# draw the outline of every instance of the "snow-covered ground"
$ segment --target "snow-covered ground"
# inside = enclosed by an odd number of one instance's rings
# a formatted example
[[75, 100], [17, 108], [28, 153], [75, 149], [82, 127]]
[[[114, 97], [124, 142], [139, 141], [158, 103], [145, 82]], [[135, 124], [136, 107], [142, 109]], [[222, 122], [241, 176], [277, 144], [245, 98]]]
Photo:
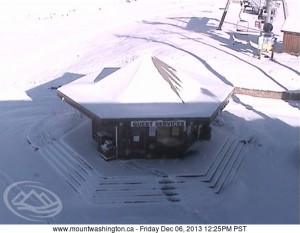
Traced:
[[[56, 88], [92, 73], [100, 73], [104, 67], [121, 67], [141, 56], [151, 53], [175, 66], [180, 66], [205, 77], [219, 80], [237, 87], [261, 90], [293, 92], [299, 91], [299, 58], [281, 52], [283, 15], [280, 7], [274, 23], [274, 30], [278, 38], [274, 62], [265, 57], [259, 60], [255, 49], [249, 45], [249, 40], [256, 42], [259, 32], [254, 26], [255, 16], [246, 13], [241, 16], [249, 21], [249, 35], [236, 33], [236, 25], [240, 8], [239, 4], [232, 3], [221, 31], [216, 30], [227, 0], [169, 0], [105, 1], [73, 1], [49, 1], [45, 6], [36, 1], [26, 4], [22, 1], [0, 0], [0, 82], [0, 223], [37, 223], [24, 212], [12, 211], [7, 202], [11, 185], [24, 181], [37, 182], [58, 196], [62, 204], [60, 212], [42, 221], [49, 223], [211, 223], [242, 223], [246, 224], [259, 223], [281, 224], [286, 223], [299, 223], [299, 112], [298, 103], [240, 95], [235, 95], [213, 125], [212, 141], [196, 143], [187, 157], [173, 160], [133, 160], [105, 162], [98, 154], [95, 142], [91, 138], [91, 121], [59, 99], [56, 94]], [[294, 14], [299, 4], [298, 0], [287, 0], [290, 14]], [[233, 44], [233, 34], [239, 41]]]

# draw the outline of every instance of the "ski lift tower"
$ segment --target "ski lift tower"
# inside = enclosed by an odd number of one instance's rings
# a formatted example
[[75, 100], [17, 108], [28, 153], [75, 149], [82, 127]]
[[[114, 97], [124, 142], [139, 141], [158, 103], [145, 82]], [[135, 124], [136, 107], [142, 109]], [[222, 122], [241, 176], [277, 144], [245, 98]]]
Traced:
[[262, 52], [271, 52], [271, 56], [270, 59], [273, 60], [274, 56], [274, 46], [276, 42], [276, 38], [273, 32], [272, 33], [273, 28], [272, 21], [272, 0], [267, 0], [266, 11], [267, 13], [265, 22], [263, 27], [263, 31], [261, 31], [258, 40], [259, 59], [261, 59], [261, 56]]
[[274, 0], [267, 0], [266, 11], [267, 14], [266, 18], [266, 22], [264, 23], [272, 23], [271, 16], [272, 18], [271, 14], [272, 16], [272, 1]]
[[218, 27], [217, 30], [222, 30], [222, 26], [224, 22], [226, 16], [232, 0], [227, 0], [226, 6], [225, 6], [223, 14]]

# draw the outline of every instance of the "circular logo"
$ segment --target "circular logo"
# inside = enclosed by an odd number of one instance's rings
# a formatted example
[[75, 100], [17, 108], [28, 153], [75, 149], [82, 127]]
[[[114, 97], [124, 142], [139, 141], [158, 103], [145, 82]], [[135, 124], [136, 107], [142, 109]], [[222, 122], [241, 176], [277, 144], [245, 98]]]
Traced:
[[3, 196], [4, 202], [7, 207], [11, 212], [20, 217], [27, 220], [41, 222], [46, 220], [44, 219], [50, 218], [60, 213], [62, 209], [62, 203], [60, 199], [56, 194], [49, 190], [45, 188], [41, 184], [37, 182], [27, 181], [20, 181], [12, 184], [5, 189]]

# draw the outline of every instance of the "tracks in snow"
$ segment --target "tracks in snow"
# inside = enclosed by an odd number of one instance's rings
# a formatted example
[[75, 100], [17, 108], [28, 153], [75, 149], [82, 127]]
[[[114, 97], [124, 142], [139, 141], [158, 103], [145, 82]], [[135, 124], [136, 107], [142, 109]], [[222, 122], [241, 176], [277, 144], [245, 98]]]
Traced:
[[83, 159], [71, 148], [63, 142], [59, 141], [39, 150], [42, 155], [52, 168], [56, 170], [70, 186], [76, 192], [84, 195], [95, 204], [114, 204], [143, 203], [168, 202], [179, 202], [179, 194], [177, 185], [185, 182], [183, 181], [178, 181], [167, 178], [163, 178], [156, 179], [152, 176], [122, 176], [102, 177]]
[[150, 175], [136, 176], [112, 176], [108, 177], [102, 176], [96, 171], [78, 154], [75, 151], [62, 141], [57, 141], [40, 150], [42, 155], [52, 168], [56, 170], [76, 193], [82, 194], [95, 204], [108, 204], [145, 203], [180, 202], [182, 198], [180, 194], [183, 189], [186, 191], [202, 186], [195, 187], [194, 184], [205, 183], [217, 194], [221, 193], [227, 186], [231, 184], [243, 161], [249, 144], [251, 140], [240, 140], [236, 138], [228, 137], [219, 148], [215, 152], [214, 159], [209, 162], [201, 174], [181, 175], [176, 175], [170, 176], [166, 174], [159, 176]]
[[231, 183], [234, 177], [238, 171], [241, 164], [245, 156], [247, 148], [247, 144], [250, 143], [250, 140], [237, 140], [239, 139], [229, 137], [225, 141], [220, 150], [216, 153], [219, 153], [207, 168], [205, 172], [201, 174], [183, 175], [178, 177], [193, 178], [198, 178], [200, 181], [208, 183], [208, 186], [213, 189], [215, 193], [219, 194], [223, 189]]
[[219, 153], [218, 156], [214, 162], [213, 167], [215, 168], [209, 170], [209, 177], [206, 176], [204, 181], [209, 182], [209, 187], [214, 188], [215, 193], [220, 193], [225, 186], [231, 183], [241, 164], [244, 158], [246, 151], [246, 141], [238, 141], [235, 139], [228, 139]]
[[89, 190], [83, 187], [89, 183], [96, 179], [97, 179], [98, 175], [94, 169], [79, 155], [71, 148], [62, 141], [58, 141], [51, 144], [46, 147], [42, 148], [40, 152], [44, 158], [51, 166], [54, 169], [60, 174], [71, 187], [73, 189], [78, 193], [85, 192]]
[[170, 202], [180, 202], [179, 189], [180, 185], [186, 182], [174, 180], [169, 178], [165, 178], [155, 179], [152, 177], [131, 177], [121, 176], [119, 177], [108, 177], [101, 180], [93, 194], [92, 198], [94, 203], [100, 204], [110, 204], [114, 203], [118, 204], [135, 203], [145, 203]]

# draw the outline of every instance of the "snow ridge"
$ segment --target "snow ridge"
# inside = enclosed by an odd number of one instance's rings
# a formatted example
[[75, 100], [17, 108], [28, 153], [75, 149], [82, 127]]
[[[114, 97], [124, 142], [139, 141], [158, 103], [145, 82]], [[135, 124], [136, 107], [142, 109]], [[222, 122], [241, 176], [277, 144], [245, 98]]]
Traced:
[[184, 183], [183, 181], [174, 180], [170, 178], [164, 178], [154, 179], [150, 176], [143, 176], [131, 177], [121, 176], [119, 177], [107, 177], [101, 180], [97, 186], [92, 196], [93, 203], [98, 204], [117, 204], [144, 203], [169, 202], [178, 202], [180, 201], [178, 189], [180, 185]]
[[62, 141], [58, 141], [48, 146], [43, 148], [42, 148], [40, 152], [45, 159], [51, 166], [54, 169], [60, 174], [71, 187], [75, 191], [78, 193], [89, 191], [82, 186], [88, 185], [88, 183], [93, 181], [98, 175], [94, 169], [80, 156], [71, 148]]
[[154, 174], [138, 176], [106, 176], [100, 174], [77, 153], [62, 140], [55, 142], [40, 150], [42, 155], [52, 168], [56, 170], [75, 192], [82, 195], [94, 204], [114, 204], [151, 203], [180, 202], [184, 196], [180, 196], [184, 189], [191, 187], [190, 183], [205, 184], [212, 189], [214, 193], [219, 194], [228, 186], [232, 183], [234, 177], [238, 171], [248, 149], [247, 145], [251, 143], [251, 139], [247, 140], [242, 140], [232, 137], [227, 137], [220, 149], [215, 151], [216, 155], [211, 155], [213, 158], [204, 170], [198, 174], [184, 175], [169, 175], [163, 171], [158, 174]]
[[215, 158], [207, 168], [207, 169], [204, 173], [187, 175], [179, 175], [178, 177], [194, 178], [198, 178], [200, 181], [208, 183], [208, 187], [212, 188], [217, 195], [227, 186], [232, 182], [235, 175], [238, 171], [241, 164], [246, 154], [248, 144], [251, 143], [251, 139], [247, 140], [240, 140], [236, 138], [228, 137], [218, 153], [218, 154]]

